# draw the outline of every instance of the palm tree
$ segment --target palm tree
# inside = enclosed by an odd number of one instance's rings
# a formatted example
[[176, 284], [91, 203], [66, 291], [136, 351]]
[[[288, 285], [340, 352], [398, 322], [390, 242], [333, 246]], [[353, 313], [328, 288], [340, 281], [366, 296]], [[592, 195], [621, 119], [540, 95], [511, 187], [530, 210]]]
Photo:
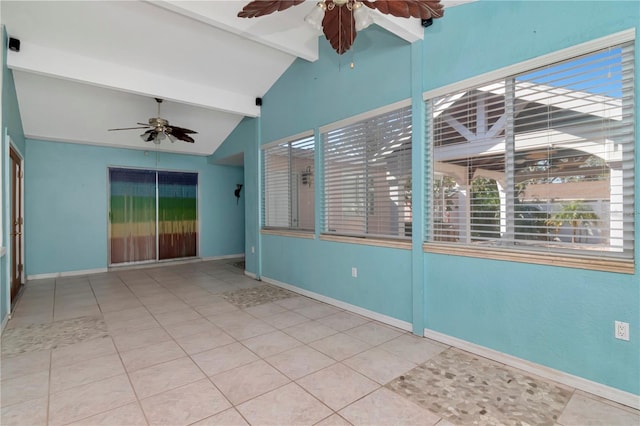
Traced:
[[584, 222], [599, 220], [599, 217], [592, 210], [592, 209], [585, 204], [579, 201], [573, 201], [567, 204], [564, 204], [562, 209], [558, 212], [554, 213], [546, 223], [550, 226], [554, 226], [556, 230], [557, 235], [560, 227], [565, 223], [569, 223], [572, 227], [572, 243], [575, 243], [576, 229]]

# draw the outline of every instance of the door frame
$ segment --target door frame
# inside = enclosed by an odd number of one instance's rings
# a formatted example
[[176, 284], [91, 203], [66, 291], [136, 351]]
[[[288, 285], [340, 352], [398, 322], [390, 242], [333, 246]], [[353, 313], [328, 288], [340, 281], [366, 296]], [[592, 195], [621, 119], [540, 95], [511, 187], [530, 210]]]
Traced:
[[[14, 147], [11, 139], [9, 139], [9, 195], [8, 193], [10, 207], [8, 221], [10, 230], [8, 246], [10, 255], [9, 259], [10, 263], [8, 266], [9, 272], [9, 296], [11, 308], [15, 307], [15, 304], [23, 287], [25, 280], [24, 253], [24, 159], [18, 149]], [[16, 180], [16, 167], [19, 171]], [[18, 196], [19, 200], [16, 207], [16, 197]], [[14, 224], [16, 218], [18, 223]], [[17, 233], [17, 239], [14, 233]]]

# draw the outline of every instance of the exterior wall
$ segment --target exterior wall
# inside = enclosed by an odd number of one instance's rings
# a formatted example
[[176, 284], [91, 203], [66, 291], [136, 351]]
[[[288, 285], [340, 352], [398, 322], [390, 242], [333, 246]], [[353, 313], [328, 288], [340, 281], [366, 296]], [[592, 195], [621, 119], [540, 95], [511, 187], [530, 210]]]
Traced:
[[[107, 170], [108, 166], [156, 168], [156, 156], [154, 152], [109, 148], [45, 141], [27, 140], [27, 158], [25, 162], [25, 199], [26, 267], [27, 275], [33, 275], [106, 268], [108, 260], [107, 251], [108, 175]], [[204, 258], [240, 254], [244, 253], [244, 224], [242, 212], [244, 208], [243, 202], [237, 205], [233, 192], [236, 184], [244, 182], [242, 168], [209, 165], [206, 157], [158, 153], [157, 164], [158, 169], [199, 172], [199, 256]]]

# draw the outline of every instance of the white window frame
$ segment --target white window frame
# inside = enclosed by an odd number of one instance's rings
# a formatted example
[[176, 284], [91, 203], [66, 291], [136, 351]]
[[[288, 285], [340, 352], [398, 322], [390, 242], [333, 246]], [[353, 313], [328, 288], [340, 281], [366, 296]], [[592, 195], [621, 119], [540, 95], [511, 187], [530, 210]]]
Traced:
[[[315, 140], [313, 131], [308, 131], [266, 144], [261, 147], [262, 163], [262, 207], [261, 232], [280, 234], [313, 234], [315, 229], [315, 162]], [[311, 153], [310, 164], [300, 169], [294, 162], [298, 157], [292, 155], [292, 150], [296, 144], [301, 144], [307, 147]], [[306, 187], [307, 196], [310, 206], [302, 211], [310, 212], [304, 220], [300, 220], [300, 186]], [[271, 155], [281, 154], [285, 164], [280, 165], [275, 163], [270, 164]], [[278, 192], [281, 196], [274, 198], [270, 193], [271, 191]]]
[[[517, 261], [541, 264], [550, 264], [571, 267], [629, 273], [634, 273], [634, 267], [633, 236], [622, 254], [599, 251], [592, 253], [581, 250], [564, 251], [551, 248], [540, 250], [527, 246], [489, 247], [484, 245], [462, 244], [451, 241], [434, 241], [433, 189], [435, 184], [433, 135], [429, 131], [431, 117], [427, 114], [426, 151], [427, 171], [426, 198], [427, 202], [425, 207], [426, 225], [425, 243], [423, 247], [425, 252], [456, 254], [465, 256]], [[426, 92], [422, 95], [425, 102], [451, 94], [451, 95], [492, 82], [517, 76], [539, 68], [604, 49], [635, 41], [635, 28], [545, 55], [534, 59]], [[634, 107], [634, 120], [638, 120], [637, 98]], [[633, 200], [637, 200], [637, 191], [634, 186]], [[635, 146], [634, 156], [639, 155]], [[637, 76], [637, 60], [634, 76]], [[638, 58], [637, 50], [633, 57]], [[635, 228], [635, 222], [631, 226]]]

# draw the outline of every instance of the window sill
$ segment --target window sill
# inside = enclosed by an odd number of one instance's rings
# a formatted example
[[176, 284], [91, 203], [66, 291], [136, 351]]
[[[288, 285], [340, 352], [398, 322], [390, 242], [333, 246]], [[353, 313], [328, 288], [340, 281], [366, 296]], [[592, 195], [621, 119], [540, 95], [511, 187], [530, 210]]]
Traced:
[[313, 231], [303, 231], [284, 229], [261, 229], [261, 234], [266, 235], [271, 235], [280, 236], [301, 238], [308, 239], [315, 239], [315, 235]]
[[635, 266], [633, 260], [609, 259], [598, 257], [571, 255], [560, 253], [543, 253], [535, 251], [515, 250], [483, 247], [474, 247], [432, 243], [425, 243], [422, 250], [427, 253], [431, 253], [452, 255], [527, 263], [601, 271], [630, 274], [635, 274]]
[[411, 240], [398, 240], [378, 238], [368, 238], [328, 234], [320, 234], [320, 240], [345, 243], [365, 245], [384, 247], [408, 250], [412, 250], [412, 245]]

